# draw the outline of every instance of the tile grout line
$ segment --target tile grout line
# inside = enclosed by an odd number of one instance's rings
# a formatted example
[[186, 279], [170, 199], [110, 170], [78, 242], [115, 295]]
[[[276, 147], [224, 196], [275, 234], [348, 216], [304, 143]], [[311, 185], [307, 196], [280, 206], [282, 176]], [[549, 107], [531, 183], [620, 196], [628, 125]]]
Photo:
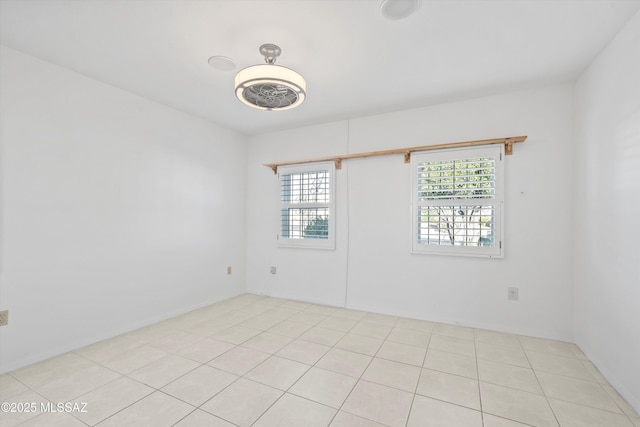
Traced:
[[409, 411], [407, 415], [407, 419], [405, 423], [405, 427], [408, 427], [408, 424], [411, 417], [411, 411], [412, 413], [414, 403], [416, 398], [418, 386], [419, 386], [423, 371], [425, 369], [424, 366], [426, 362], [426, 358], [428, 353], [431, 340], [433, 334], [432, 331], [429, 335], [429, 339], [426, 346], [421, 367], [420, 368], [420, 372], [418, 376], [414, 390]]
[[[333, 422], [335, 418], [340, 412], [360, 381], [367, 381], [362, 379], [362, 377], [371, 364], [382, 345], [381, 345], [373, 356], [366, 355], [372, 359], [367, 363], [367, 365], [358, 378], [356, 382], [349, 392], [336, 412], [329, 425]], [[384, 340], [386, 340], [393, 329], [393, 325], [386, 335]], [[359, 322], [350, 329], [347, 333], [357, 326], [362, 320], [366, 315], [366, 313]], [[351, 414], [374, 422], [378, 421], [371, 420], [360, 415]], [[393, 324], [397, 323], [397, 317]], [[346, 412], [352, 414], [347, 411], [343, 411]], [[331, 347], [334, 348], [336, 347]], [[348, 350], [343, 350], [346, 351]]]
[[[543, 393], [543, 395], [548, 406], [551, 411], [558, 426], [562, 426], [555, 411], [552, 407], [546, 392], [541, 383], [537, 373], [532, 364], [527, 353], [526, 354], [526, 349], [523, 344], [524, 353], [527, 360], [532, 370], [538, 384]], [[520, 336], [518, 336], [519, 341], [522, 343]]]
[[[342, 408], [357, 385], [361, 378], [373, 359], [373, 356], [367, 365], [367, 366], [362, 372], [351, 389], [334, 415], [330, 421], [328, 425], [332, 424], [336, 417], [340, 412]], [[316, 365], [325, 357], [332, 349], [336, 349], [335, 343], [324, 355], [315, 362], [313, 366], [322, 369]], [[345, 332], [345, 336], [355, 328], [362, 320], [366, 315], [366, 314], [359, 319], [358, 319], [357, 323], [350, 328]], [[338, 341], [336, 344], [340, 342]]]
[[477, 340], [477, 331], [474, 327], [473, 331], [474, 337], [473, 343], [474, 341], [474, 348], [475, 358], [474, 358], [476, 369], [477, 382], [478, 388], [478, 392], [480, 407], [480, 411], [481, 423], [483, 427], [485, 424], [484, 417], [485, 415], [482, 398], [482, 394], [480, 386], [480, 382], [479, 365], [478, 361]]

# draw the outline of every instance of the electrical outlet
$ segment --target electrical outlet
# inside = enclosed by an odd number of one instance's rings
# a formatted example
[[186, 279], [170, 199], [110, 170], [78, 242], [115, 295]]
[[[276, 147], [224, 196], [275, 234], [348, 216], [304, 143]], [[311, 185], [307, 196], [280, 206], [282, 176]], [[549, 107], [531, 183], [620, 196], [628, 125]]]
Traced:
[[227, 275], [231, 275], [232, 273], [232, 268], [231, 266], [227, 266]]
[[508, 300], [517, 301], [519, 298], [519, 289], [516, 287], [511, 287], [509, 288], [508, 289]]
[[270, 269], [270, 273], [272, 274], [276, 274], [277, 270], [275, 266], [271, 266]]
[[3, 326], [8, 325], [8, 310], [2, 310], [4, 311], [0, 311], [0, 326]]

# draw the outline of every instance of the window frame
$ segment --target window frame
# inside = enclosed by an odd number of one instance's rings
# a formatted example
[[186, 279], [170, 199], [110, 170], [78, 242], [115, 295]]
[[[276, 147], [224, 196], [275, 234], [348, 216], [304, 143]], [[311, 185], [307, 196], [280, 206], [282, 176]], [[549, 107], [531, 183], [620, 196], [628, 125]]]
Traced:
[[[453, 149], [446, 149], [412, 153], [411, 158], [411, 218], [410, 222], [411, 226], [411, 253], [422, 254], [444, 255], [474, 257], [504, 258], [504, 144], [496, 144], [479, 147], [469, 147]], [[454, 160], [462, 160], [483, 157], [495, 157], [494, 198], [490, 199], [459, 198], [441, 199], [443, 201], [450, 201], [449, 205], [474, 205], [493, 206], [494, 212], [493, 232], [494, 242], [494, 247], [453, 245], [439, 245], [424, 243], [419, 243], [419, 227], [420, 223], [418, 209], [424, 206], [438, 206], [439, 201], [430, 202], [418, 200], [418, 168], [421, 163]]]
[[[335, 250], [335, 224], [336, 220], [335, 209], [335, 193], [336, 171], [334, 162], [317, 162], [298, 165], [278, 166], [278, 203], [279, 207], [278, 211], [277, 228], [277, 247]], [[316, 171], [327, 171], [329, 175], [329, 202], [291, 203], [282, 202], [282, 176], [300, 173], [318, 172]], [[328, 236], [326, 239], [316, 238], [291, 238], [282, 236], [282, 211], [288, 208], [328, 208]]]

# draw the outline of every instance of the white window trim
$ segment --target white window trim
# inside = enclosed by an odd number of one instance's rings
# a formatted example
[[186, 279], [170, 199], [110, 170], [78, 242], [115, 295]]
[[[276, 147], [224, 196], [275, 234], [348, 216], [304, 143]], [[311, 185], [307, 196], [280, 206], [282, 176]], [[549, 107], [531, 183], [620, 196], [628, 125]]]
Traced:
[[[413, 153], [411, 157], [411, 171], [410, 175], [411, 183], [411, 228], [410, 232], [411, 244], [411, 253], [418, 254], [446, 255], [474, 257], [504, 258], [504, 156], [504, 144], [497, 144], [484, 147], [436, 150], [422, 153]], [[418, 244], [418, 220], [417, 209], [420, 204], [417, 199], [418, 187], [417, 173], [418, 163], [430, 161], [448, 160], [489, 156], [495, 156], [495, 199], [485, 199], [484, 204], [493, 204], [495, 210], [494, 247], [478, 247], [443, 245]], [[450, 203], [464, 203], [464, 199], [453, 199]]]
[[[335, 225], [336, 221], [335, 208], [335, 189], [336, 175], [335, 162], [325, 162], [311, 163], [300, 165], [278, 166], [278, 205], [279, 207], [277, 219], [277, 246], [281, 247], [319, 249], [335, 250]], [[295, 207], [303, 208], [312, 207], [327, 207], [329, 212], [328, 235], [328, 239], [313, 239], [311, 238], [293, 239], [281, 236], [281, 210], [286, 206], [291, 206], [282, 202], [281, 197], [281, 175], [305, 172], [319, 171], [317, 170], [325, 170], [329, 172], [330, 176], [329, 187], [329, 203], [313, 203], [295, 204]]]

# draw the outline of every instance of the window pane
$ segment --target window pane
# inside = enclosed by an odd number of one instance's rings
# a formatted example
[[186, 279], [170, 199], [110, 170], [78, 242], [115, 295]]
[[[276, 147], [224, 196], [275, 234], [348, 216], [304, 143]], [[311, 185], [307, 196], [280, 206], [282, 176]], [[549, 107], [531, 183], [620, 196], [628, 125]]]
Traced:
[[495, 215], [494, 206], [468, 205], [452, 205], [450, 206], [430, 206], [418, 208], [418, 231], [418, 244], [435, 245], [476, 246], [495, 247], [494, 231], [495, 223]]
[[330, 176], [329, 171], [323, 171], [317, 171], [287, 174], [281, 176], [281, 202], [293, 204], [298, 203], [330, 203]]
[[417, 196], [419, 201], [450, 199], [493, 199], [495, 195], [495, 157], [480, 157], [478, 158], [424, 162], [418, 164], [417, 176], [418, 192]]
[[328, 234], [329, 208], [289, 208], [281, 210], [281, 229], [280, 236], [291, 239], [301, 239], [305, 238], [318, 239], [328, 239]]

